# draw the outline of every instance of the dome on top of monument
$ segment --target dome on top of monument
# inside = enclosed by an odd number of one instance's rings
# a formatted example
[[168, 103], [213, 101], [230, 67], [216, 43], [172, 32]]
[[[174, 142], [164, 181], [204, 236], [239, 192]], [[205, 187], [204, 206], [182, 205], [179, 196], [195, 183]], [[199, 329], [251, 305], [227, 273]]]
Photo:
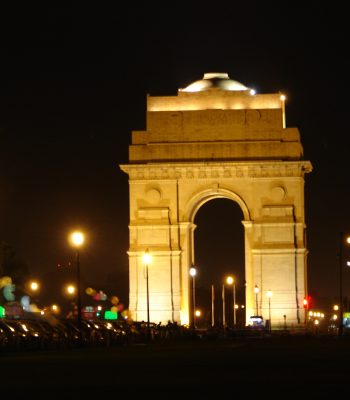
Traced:
[[198, 80], [192, 83], [185, 88], [179, 91], [186, 92], [197, 92], [206, 91], [212, 89], [219, 89], [227, 91], [243, 91], [250, 90], [245, 86], [237, 81], [230, 79], [227, 73], [205, 73], [202, 80]]

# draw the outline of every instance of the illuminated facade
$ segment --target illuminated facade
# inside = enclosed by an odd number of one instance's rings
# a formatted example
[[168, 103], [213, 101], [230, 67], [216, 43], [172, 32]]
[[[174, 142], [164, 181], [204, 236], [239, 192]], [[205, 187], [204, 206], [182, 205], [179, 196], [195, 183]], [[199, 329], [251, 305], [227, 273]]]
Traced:
[[143, 254], [147, 248], [153, 257], [149, 267], [149, 308], [151, 321], [165, 323], [170, 319], [182, 324], [189, 324], [191, 288], [189, 270], [194, 261], [194, 220], [196, 213], [203, 204], [215, 198], [227, 198], [238, 203], [244, 215], [246, 300], [246, 324], [256, 312], [254, 286], [259, 288], [259, 312], [265, 319], [269, 318], [268, 298], [266, 294], [270, 288], [273, 292], [271, 319], [273, 325], [283, 324], [286, 315], [288, 323], [304, 323], [303, 300], [307, 293], [306, 257], [304, 206], [304, 175], [312, 170], [311, 162], [302, 160], [303, 150], [298, 129], [285, 127], [285, 98], [279, 94], [258, 94], [223, 73], [211, 73], [178, 92], [177, 96], [147, 96], [147, 116], [146, 131], [132, 131], [132, 143], [129, 148], [129, 164], [119, 166], [129, 177], [130, 202], [129, 275], [130, 284], [129, 309], [135, 320], [147, 320], [147, 294]]

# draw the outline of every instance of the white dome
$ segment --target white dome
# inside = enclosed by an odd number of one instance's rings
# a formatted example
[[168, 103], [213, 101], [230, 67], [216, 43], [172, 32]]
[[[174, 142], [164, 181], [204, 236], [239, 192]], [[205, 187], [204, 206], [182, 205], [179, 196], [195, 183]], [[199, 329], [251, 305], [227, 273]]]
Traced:
[[239, 82], [230, 79], [227, 73], [205, 73], [202, 80], [199, 80], [192, 83], [185, 88], [179, 90], [185, 92], [196, 92], [205, 91], [217, 88], [222, 90], [231, 91], [244, 91], [249, 90], [248, 88]]

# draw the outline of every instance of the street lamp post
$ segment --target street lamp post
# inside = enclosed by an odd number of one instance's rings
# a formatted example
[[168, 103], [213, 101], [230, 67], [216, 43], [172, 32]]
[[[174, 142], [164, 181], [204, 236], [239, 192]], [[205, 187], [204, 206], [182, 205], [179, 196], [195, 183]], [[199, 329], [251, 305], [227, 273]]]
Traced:
[[236, 294], [235, 283], [235, 279], [233, 282], [233, 323], [235, 327], [236, 325]]
[[213, 328], [215, 324], [214, 313], [214, 305], [215, 295], [214, 286], [212, 283], [211, 288], [211, 325]]
[[254, 290], [256, 301], [256, 315], [257, 317], [259, 313], [258, 304], [258, 297], [259, 289], [257, 285], [255, 285]]
[[338, 334], [341, 336], [343, 333], [343, 303], [342, 284], [342, 262], [343, 264], [342, 255], [343, 239], [344, 235], [343, 232], [340, 232], [339, 256], [339, 307], [339, 327]]
[[149, 277], [148, 272], [149, 264], [151, 261], [151, 256], [148, 249], [147, 248], [143, 256], [143, 261], [145, 265], [146, 269], [146, 291], [147, 311], [147, 334], [149, 340], [150, 338], [150, 314], [149, 295]]
[[271, 331], [271, 298], [273, 294], [273, 292], [269, 289], [267, 292], [268, 299], [269, 313], [269, 331]]
[[189, 272], [192, 277], [192, 319], [193, 329], [196, 329], [196, 315], [195, 310], [196, 310], [195, 291], [195, 277], [197, 272], [196, 268], [192, 266], [189, 271]]
[[77, 289], [77, 315], [78, 327], [81, 328], [82, 315], [81, 312], [81, 288], [80, 267], [80, 255], [79, 250], [81, 246], [84, 242], [84, 235], [81, 231], [76, 231], [71, 234], [71, 241], [76, 250], [76, 257]]
[[226, 315], [225, 308], [225, 284], [223, 284], [222, 287], [222, 310], [223, 316], [222, 314], [223, 324], [223, 328], [227, 327], [226, 326], [226, 320], [225, 313]]
[[233, 291], [233, 326], [236, 326], [236, 296], [235, 285], [235, 281], [234, 277], [230, 276], [229, 275], [226, 279], [226, 281], [230, 286], [232, 283]]
[[[34, 295], [36, 295], [40, 288], [40, 285], [38, 281], [32, 280], [34, 281], [31, 281], [26, 285], [29, 289], [29, 291], [26, 290], [27, 293], [31, 295], [29, 296], [23, 296], [21, 300], [22, 305], [24, 309], [29, 310], [27, 309], [32, 309], [31, 307], [35, 306], [34, 305], [30, 305], [30, 297], [33, 297], [35, 304], [38, 300], [38, 297]], [[28, 304], [24, 304], [26, 303], [26, 297], [28, 300]]]
[[[343, 334], [343, 327], [344, 329], [343, 322], [343, 281], [342, 277], [343, 265], [343, 248], [345, 236], [344, 238], [344, 232], [340, 232], [339, 255], [339, 328], [338, 333], [341, 337]], [[349, 245], [350, 241], [350, 237], [346, 237], [346, 241]], [[348, 266], [348, 261], [347, 264]]]

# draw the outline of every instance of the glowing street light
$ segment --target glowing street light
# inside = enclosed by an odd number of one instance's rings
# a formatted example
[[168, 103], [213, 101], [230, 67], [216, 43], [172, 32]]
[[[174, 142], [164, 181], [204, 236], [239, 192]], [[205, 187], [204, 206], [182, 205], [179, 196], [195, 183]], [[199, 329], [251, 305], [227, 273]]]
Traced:
[[236, 324], [236, 296], [235, 285], [235, 281], [234, 277], [230, 276], [229, 275], [226, 279], [227, 284], [232, 285], [233, 289], [233, 326], [237, 325]]
[[75, 249], [76, 251], [76, 259], [77, 281], [77, 313], [78, 323], [79, 329], [81, 326], [82, 315], [81, 312], [81, 289], [80, 268], [80, 257], [79, 250], [80, 248], [83, 244], [85, 239], [83, 233], [79, 231], [75, 231], [70, 235], [70, 239], [71, 243]]
[[254, 290], [256, 301], [256, 315], [257, 317], [259, 313], [258, 302], [258, 297], [259, 289], [257, 285], [255, 285]]
[[147, 310], [147, 331], [148, 339], [150, 339], [150, 315], [149, 296], [149, 278], [148, 271], [149, 265], [151, 262], [152, 258], [149, 252], [149, 249], [146, 249], [145, 253], [143, 255], [143, 262], [146, 268], [146, 290]]
[[70, 294], [74, 294], [76, 290], [75, 286], [73, 285], [68, 285], [66, 288], [67, 293]]
[[39, 283], [37, 281], [34, 281], [30, 282], [30, 289], [33, 291], [37, 291], [39, 288]]
[[189, 271], [189, 273], [192, 278], [192, 317], [193, 329], [196, 329], [196, 310], [195, 291], [195, 278], [197, 271], [195, 267], [193, 266], [192, 266]]
[[58, 305], [54, 304], [51, 306], [52, 312], [57, 313], [59, 313], [59, 309]]

